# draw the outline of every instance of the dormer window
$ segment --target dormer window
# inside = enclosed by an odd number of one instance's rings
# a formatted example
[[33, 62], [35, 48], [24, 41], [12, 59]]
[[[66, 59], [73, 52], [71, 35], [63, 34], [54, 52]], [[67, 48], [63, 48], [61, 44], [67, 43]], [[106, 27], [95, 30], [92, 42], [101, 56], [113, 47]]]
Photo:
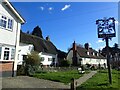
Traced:
[[95, 54], [93, 51], [92, 53], [93, 57]]
[[97, 53], [97, 56], [99, 56], [99, 53]]
[[87, 52], [86, 52], [88, 56], [89, 54], [88, 50]]

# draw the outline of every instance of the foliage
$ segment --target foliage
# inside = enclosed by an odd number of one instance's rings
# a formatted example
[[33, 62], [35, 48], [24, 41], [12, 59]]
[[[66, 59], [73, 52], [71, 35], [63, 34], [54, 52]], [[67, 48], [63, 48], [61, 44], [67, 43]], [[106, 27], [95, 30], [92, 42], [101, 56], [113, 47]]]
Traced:
[[40, 58], [40, 57], [37, 52], [31, 52], [31, 54], [28, 54], [28, 55], [25, 61], [25, 73], [28, 75], [32, 75], [30, 74], [35, 73], [35, 70], [36, 72], [40, 64], [41, 59]]
[[61, 61], [59, 62], [61, 67], [69, 67], [70, 66], [70, 62], [71, 61], [67, 60], [61, 59], [63, 60], [59, 60]]
[[53, 81], [65, 83], [68, 84], [66, 83], [70, 83], [72, 78], [78, 79], [81, 75], [82, 77], [82, 74], [79, 74], [77, 70], [74, 70], [70, 71], [66, 71], [62, 72], [64, 71], [60, 72], [62, 71], [56, 72], [48, 72], [40, 73], [42, 72], [38, 73], [36, 73], [32, 76], [34, 77], [42, 79], [52, 80]]
[[28, 54], [26, 59], [25, 62], [27, 65], [31, 65], [32, 66], [41, 64], [40, 63], [40, 57], [37, 52], [30, 52], [32, 53]]
[[31, 52], [31, 54], [28, 54], [28, 55], [22, 65], [18, 66], [17, 69], [17, 75], [31, 75], [35, 73], [39, 68], [41, 59], [40, 58], [37, 52]]
[[21, 75], [25, 75], [25, 67], [22, 65], [18, 65], [17, 68], [17, 76]]
[[104, 88], [110, 88], [108, 89], [114, 88], [112, 89], [119, 88], [120, 88], [119, 86], [118, 88], [118, 83], [120, 79], [119, 75], [120, 73], [119, 71], [113, 70], [112, 71], [112, 85], [109, 85], [108, 76], [108, 72], [106, 70], [102, 70], [95, 75], [80, 86], [76, 89], [80, 90], [78, 89], [92, 88], [94, 90], [95, 89], [96, 90], [96, 88], [99, 88], [100, 90], [100, 88], [104, 90]]
[[43, 38], [42, 33], [42, 31], [40, 27], [38, 26], [37, 25], [34, 29], [33, 28], [32, 35], [39, 36], [37, 37]]
[[57, 50], [58, 54], [58, 56], [57, 56], [59, 59], [63, 59], [67, 57], [67, 53], [63, 51], [59, 50]]

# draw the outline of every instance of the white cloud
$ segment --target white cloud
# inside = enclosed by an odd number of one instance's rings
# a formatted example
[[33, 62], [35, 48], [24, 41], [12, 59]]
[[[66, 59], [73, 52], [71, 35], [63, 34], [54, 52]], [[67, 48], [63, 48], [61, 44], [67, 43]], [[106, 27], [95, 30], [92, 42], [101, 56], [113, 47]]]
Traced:
[[49, 7], [48, 9], [49, 11], [53, 10], [53, 7]]
[[45, 8], [41, 6], [40, 9], [43, 11]]
[[95, 43], [102, 43], [103, 41], [104, 40], [99, 40]]
[[70, 8], [71, 5], [65, 5], [61, 10], [63, 11]]

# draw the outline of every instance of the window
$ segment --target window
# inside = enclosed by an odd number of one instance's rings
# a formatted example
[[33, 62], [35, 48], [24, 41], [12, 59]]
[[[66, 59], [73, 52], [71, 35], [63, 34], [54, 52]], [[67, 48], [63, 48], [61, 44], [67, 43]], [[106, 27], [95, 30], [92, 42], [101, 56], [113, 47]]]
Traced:
[[11, 49], [11, 60], [14, 59], [15, 59], [15, 49]]
[[27, 59], [27, 55], [23, 55], [23, 60], [26, 60]]
[[46, 59], [43, 57], [41, 57], [41, 61], [44, 61]]
[[2, 47], [0, 47], [0, 59], [1, 59]]
[[10, 19], [8, 19], [8, 29], [12, 29], [13, 21]]
[[7, 18], [5, 16], [1, 16], [0, 22], [0, 26], [6, 28], [7, 22]]
[[10, 53], [9, 48], [5, 48], [4, 53], [4, 60], [9, 60], [9, 55]]
[[94, 56], [96, 54], [93, 52], [90, 53]]
[[48, 61], [53, 61], [52, 58], [48, 58]]
[[13, 20], [5, 16], [1, 15], [0, 16], [0, 27], [10, 30], [12, 30], [13, 26]]
[[87, 50], [86, 54], [89, 55], [89, 52]]
[[97, 56], [99, 56], [99, 53], [97, 53]]

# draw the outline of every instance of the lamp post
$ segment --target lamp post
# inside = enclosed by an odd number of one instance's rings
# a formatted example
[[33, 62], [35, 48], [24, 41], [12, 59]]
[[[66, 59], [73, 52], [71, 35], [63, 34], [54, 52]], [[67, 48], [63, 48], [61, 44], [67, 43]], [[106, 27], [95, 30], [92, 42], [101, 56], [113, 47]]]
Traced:
[[106, 49], [107, 61], [108, 71], [109, 79], [109, 83], [112, 84], [112, 77], [111, 72], [110, 61], [109, 48], [109, 39], [111, 39], [111, 38], [116, 36], [115, 27], [115, 19], [113, 17], [101, 19], [96, 20], [98, 34], [98, 38], [104, 38], [102, 39], [106, 41]]

